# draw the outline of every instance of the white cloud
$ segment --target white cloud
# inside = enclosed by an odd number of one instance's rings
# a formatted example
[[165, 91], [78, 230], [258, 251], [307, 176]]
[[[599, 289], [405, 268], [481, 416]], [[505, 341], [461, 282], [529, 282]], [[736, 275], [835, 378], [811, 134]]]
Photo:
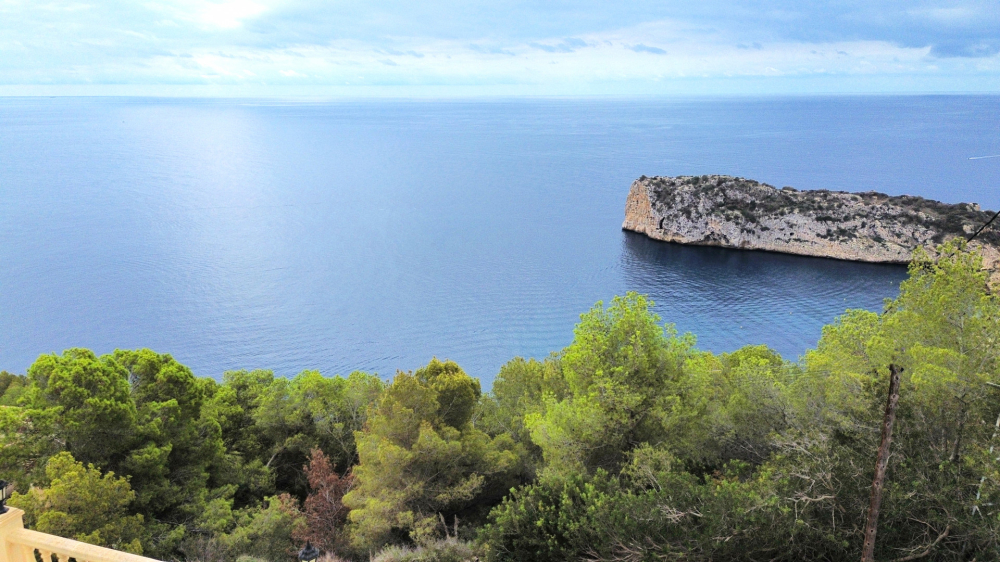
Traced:
[[201, 11], [199, 19], [204, 23], [224, 29], [239, 27], [244, 20], [259, 15], [266, 10], [266, 6], [257, 3], [249, 0], [231, 0], [226, 2], [212, 3], [204, 7]]
[[909, 14], [917, 18], [928, 20], [932, 22], [950, 25], [968, 25], [984, 15], [980, 11], [968, 6], [954, 6], [952, 7], [928, 7], [916, 8], [908, 10]]
[[232, 30], [242, 27], [246, 21], [261, 16], [270, 9], [280, 6], [277, 2], [269, 4], [254, 0], [223, 0], [219, 1], [205, 0], [161, 0], [148, 3], [149, 8], [158, 12], [168, 14], [172, 16], [158, 21], [174, 23], [178, 21], [195, 24], [198, 28], [208, 30]]
[[[174, 57], [163, 57], [149, 71], [173, 74], [172, 79], [183, 82], [187, 76], [200, 76], [214, 83], [249, 84], [261, 77], [280, 76], [296, 82], [307, 77], [311, 83], [341, 84], [346, 81], [371, 84], [467, 84], [514, 83], [564, 85], [618, 80], [635, 81], [695, 77], [842, 76], [882, 73], [934, 74], [940, 71], [927, 63], [928, 48], [904, 48], [884, 42], [864, 41], [816, 44], [772, 43], [757, 49], [746, 49], [727, 42], [695, 42], [676, 35], [666, 38], [661, 34], [636, 35], [633, 30], [584, 37], [588, 47], [568, 51], [545, 51], [529, 43], [506, 45], [501, 56], [454, 41], [416, 42], [395, 47], [421, 53], [423, 57], [409, 57], [404, 61], [374, 56], [366, 43], [340, 40], [329, 45], [270, 49], [242, 48], [223, 51], [209, 50], [193, 53], [194, 67], [174, 66]], [[961, 64], [955, 63], [949, 70], [961, 70]], [[993, 70], [1000, 70], [1000, 64], [993, 62]]]
[[[980, 0], [957, 0], [944, 6], [934, 0], [915, 0], [907, 10], [874, 12], [870, 20], [892, 16], [898, 29], [875, 33], [860, 13], [849, 13], [853, 27], [833, 21], [844, 14], [779, 5], [792, 0], [771, 0], [776, 9], [758, 10], [760, 0], [705, 0], [696, 4], [665, 0], [652, 9], [641, 3], [611, 8], [599, 3], [568, 6], [456, 3], [452, 0], [400, 3], [393, 0], [339, 0], [335, 3], [312, 0], [112, 0], [40, 3], [0, 0], [0, 84], [119, 84], [292, 85], [417, 85], [460, 86], [523, 85], [563, 94], [597, 90], [614, 83], [617, 91], [637, 85], [653, 90], [670, 81], [698, 77], [710, 79], [828, 77], [832, 80], [905, 77], [916, 89], [924, 78], [947, 77], [958, 91], [964, 83], [1000, 85], [1000, 43], [972, 34], [953, 33], [922, 41], [917, 23], [906, 29], [900, 21], [936, 22], [953, 30], [987, 21]], [[798, 35], [777, 32], [778, 27], [799, 29]]]

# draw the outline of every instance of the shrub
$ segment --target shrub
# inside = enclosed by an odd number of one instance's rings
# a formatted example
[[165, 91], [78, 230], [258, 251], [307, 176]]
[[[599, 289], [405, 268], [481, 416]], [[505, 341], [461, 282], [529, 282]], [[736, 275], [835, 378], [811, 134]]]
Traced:
[[331, 553], [324, 553], [318, 560], [318, 562], [348, 562], [344, 559], [335, 554]]
[[576, 474], [558, 478], [551, 477], [513, 491], [491, 514], [491, 522], [481, 530], [480, 537], [488, 551], [488, 559], [499, 562], [526, 560], [566, 561], [579, 559], [593, 546], [601, 544], [607, 537], [603, 530], [607, 530], [605, 516], [611, 512], [611, 500], [619, 493], [618, 481], [603, 470], [598, 470], [592, 479]]
[[268, 504], [266, 508], [261, 507], [242, 510], [236, 517], [236, 527], [232, 532], [219, 537], [226, 552], [244, 554], [257, 558], [275, 562], [292, 559], [300, 546], [295, 543], [292, 537], [300, 532], [305, 525], [307, 518], [298, 510], [297, 500], [287, 494], [265, 498]]
[[448, 538], [414, 548], [398, 546], [390, 546], [384, 549], [372, 558], [372, 562], [465, 562], [478, 558], [476, 550], [471, 544], [452, 538]]
[[118, 477], [112, 472], [103, 473], [92, 464], [85, 465], [75, 460], [71, 453], [65, 451], [49, 458], [44, 471], [51, 482], [47, 488], [32, 487], [27, 494], [15, 494], [10, 500], [10, 505], [25, 510], [25, 523], [38, 531], [137, 554], [143, 553], [144, 517], [140, 514], [133, 515], [128, 512], [136, 496], [127, 479]]

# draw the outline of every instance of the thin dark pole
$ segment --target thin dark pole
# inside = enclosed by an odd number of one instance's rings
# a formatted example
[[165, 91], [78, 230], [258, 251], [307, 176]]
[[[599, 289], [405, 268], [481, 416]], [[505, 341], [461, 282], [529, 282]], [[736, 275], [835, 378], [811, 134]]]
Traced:
[[975, 238], [986, 228], [996, 220], [1000, 214], [999, 210], [993, 217], [972, 235], [968, 239], [969, 243]]
[[874, 562], [874, 549], [878, 518], [882, 496], [883, 485], [888, 461], [893, 426], [899, 397], [900, 375], [902, 369], [894, 365], [889, 364], [890, 376], [889, 393], [886, 406], [880, 444], [878, 450], [875, 474], [872, 486], [870, 506], [868, 512], [864, 535], [862, 562]]

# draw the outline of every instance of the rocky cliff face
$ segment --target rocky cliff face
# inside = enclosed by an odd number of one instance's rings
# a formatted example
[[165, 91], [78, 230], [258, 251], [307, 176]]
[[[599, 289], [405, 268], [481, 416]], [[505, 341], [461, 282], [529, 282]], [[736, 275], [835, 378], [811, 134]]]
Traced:
[[[916, 246], [932, 247], [956, 236], [968, 236], [994, 216], [973, 203], [948, 204], [911, 196], [890, 196], [875, 192], [853, 193], [822, 190], [800, 191], [787, 187], [781, 189], [744, 178], [712, 176], [642, 177], [633, 183], [626, 203], [624, 229], [642, 233], [654, 239], [678, 243], [761, 250], [866, 262], [908, 263]], [[994, 280], [1000, 280], [1000, 223], [977, 236], [987, 265], [993, 272]]]

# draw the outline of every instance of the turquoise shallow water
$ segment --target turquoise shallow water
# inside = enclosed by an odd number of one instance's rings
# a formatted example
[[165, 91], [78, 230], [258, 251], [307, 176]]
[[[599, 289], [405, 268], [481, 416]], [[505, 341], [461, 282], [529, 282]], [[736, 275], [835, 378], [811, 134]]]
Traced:
[[651, 295], [664, 319], [696, 334], [702, 348], [723, 352], [750, 343], [766, 343], [793, 359], [815, 343], [822, 326], [848, 307], [880, 308], [883, 298], [894, 296], [905, 269], [763, 253], [674, 246], [620, 231], [628, 185], [639, 175], [732, 174], [792, 187], [886, 191], [1000, 207], [1000, 160], [968, 160], [971, 156], [1000, 153], [1000, 97], [845, 97], [642, 101], [521, 100], [517, 101], [305, 102], [75, 98], [0, 99], [0, 368], [22, 373], [38, 354], [80, 345], [100, 352], [144, 346], [172, 354], [203, 376], [219, 376], [226, 369], [264, 367], [288, 376], [308, 367], [330, 374], [362, 369], [386, 374], [418, 367], [434, 356], [454, 359], [488, 384], [504, 361], [516, 355], [541, 357], [569, 343], [576, 318], [596, 301], [634, 289]]

